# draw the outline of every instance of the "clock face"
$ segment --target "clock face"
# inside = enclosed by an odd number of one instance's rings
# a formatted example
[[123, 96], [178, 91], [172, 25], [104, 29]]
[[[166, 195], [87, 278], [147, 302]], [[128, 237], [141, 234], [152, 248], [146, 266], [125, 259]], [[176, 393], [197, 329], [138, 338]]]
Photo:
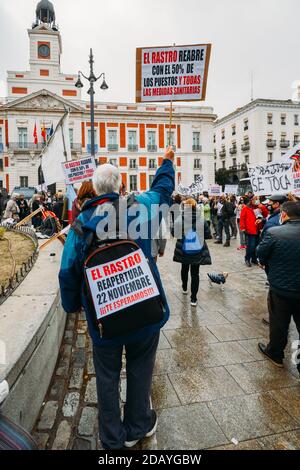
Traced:
[[41, 44], [43, 45], [39, 45], [38, 49], [38, 53], [40, 57], [47, 58], [50, 56], [50, 47], [46, 44]]

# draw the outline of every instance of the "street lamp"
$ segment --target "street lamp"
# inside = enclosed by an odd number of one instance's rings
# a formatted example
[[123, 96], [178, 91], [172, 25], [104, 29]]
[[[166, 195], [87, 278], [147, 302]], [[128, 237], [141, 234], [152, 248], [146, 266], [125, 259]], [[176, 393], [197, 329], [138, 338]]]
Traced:
[[91, 154], [95, 159], [95, 141], [94, 130], [95, 126], [94, 111], [94, 93], [95, 95], [94, 87], [94, 83], [98, 81], [103, 76], [103, 80], [100, 88], [104, 91], [108, 89], [108, 86], [105, 80], [105, 74], [101, 73], [97, 78], [94, 74], [93, 66], [94, 62], [94, 58], [93, 53], [91, 48], [90, 50], [89, 62], [90, 66], [90, 73], [89, 77], [85, 76], [80, 70], [78, 73], [78, 78], [76, 84], [75, 82], [75, 87], [80, 89], [83, 88], [83, 84], [81, 80], [81, 76], [90, 82], [90, 87], [87, 93], [90, 95], [90, 110], [91, 132]]

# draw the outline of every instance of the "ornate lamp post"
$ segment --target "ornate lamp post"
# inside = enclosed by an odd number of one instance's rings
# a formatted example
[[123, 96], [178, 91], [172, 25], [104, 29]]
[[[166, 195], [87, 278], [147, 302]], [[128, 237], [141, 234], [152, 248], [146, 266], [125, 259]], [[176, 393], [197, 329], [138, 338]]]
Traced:
[[94, 130], [95, 126], [94, 113], [94, 93], [95, 95], [94, 87], [94, 83], [98, 81], [103, 76], [103, 80], [100, 88], [104, 91], [108, 89], [108, 86], [105, 80], [105, 74], [101, 73], [98, 77], [95, 76], [93, 68], [94, 60], [92, 49], [90, 49], [89, 63], [90, 65], [90, 73], [89, 77], [85, 76], [80, 70], [78, 73], [78, 79], [75, 85], [75, 87], [79, 88], [83, 88], [83, 84], [81, 80], [81, 76], [90, 82], [90, 87], [87, 93], [90, 95], [90, 110], [91, 132], [91, 154], [95, 159], [95, 141]]

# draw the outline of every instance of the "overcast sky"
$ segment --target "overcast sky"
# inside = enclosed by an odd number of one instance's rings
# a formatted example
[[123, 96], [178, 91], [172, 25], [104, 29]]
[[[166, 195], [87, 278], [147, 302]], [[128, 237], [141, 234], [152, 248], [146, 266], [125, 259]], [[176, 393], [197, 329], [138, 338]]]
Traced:
[[[299, 45], [299, 30], [300, 4], [298, 0], [116, 0], [53, 0], [57, 20], [63, 40], [62, 73], [75, 73], [79, 70], [88, 71], [88, 55], [90, 46], [94, 49], [96, 70], [99, 74], [104, 70], [110, 88], [107, 92], [97, 91], [97, 100], [134, 102], [135, 98], [135, 48], [141, 46], [153, 46], [212, 42], [212, 51], [205, 105], [213, 106], [219, 118], [250, 101], [250, 75], [252, 70], [254, 77], [254, 98], [290, 99], [292, 95], [292, 82], [300, 78]], [[0, 97], [5, 95], [6, 70], [28, 70], [29, 52], [27, 31], [35, 18], [36, 0], [0, 0]], [[82, 90], [84, 99], [89, 97]]]

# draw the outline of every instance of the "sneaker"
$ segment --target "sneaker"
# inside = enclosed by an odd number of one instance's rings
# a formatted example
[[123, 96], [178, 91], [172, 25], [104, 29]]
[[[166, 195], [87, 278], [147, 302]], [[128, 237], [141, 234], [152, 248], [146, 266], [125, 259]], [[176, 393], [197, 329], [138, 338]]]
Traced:
[[260, 352], [277, 367], [283, 368], [283, 360], [272, 357], [268, 352], [267, 347], [266, 345], [262, 343], [258, 343], [258, 348], [259, 352]]
[[245, 248], [241, 245], [238, 247], [237, 248], [238, 251], [243, 249]]
[[188, 293], [188, 290], [182, 289], [182, 293], [185, 295], [189, 294]]
[[196, 307], [197, 305], [197, 300], [191, 300], [191, 305], [192, 307]]
[[252, 267], [251, 262], [249, 261], [245, 261], [246, 266], [250, 268]]
[[217, 240], [213, 243], [216, 244], [222, 244], [222, 241], [221, 240]]
[[[143, 437], [145, 438], [152, 437], [150, 436], [154, 435], [157, 429], [158, 421], [157, 415], [155, 411], [156, 410], [151, 410], [152, 415], [151, 420], [151, 427], [147, 434]], [[131, 441], [126, 441], [125, 440], [124, 445], [126, 448], [130, 448], [136, 445], [142, 438], [140, 439], [139, 439]]]
[[223, 247], [230, 247], [230, 242], [228, 239], [223, 245]]

